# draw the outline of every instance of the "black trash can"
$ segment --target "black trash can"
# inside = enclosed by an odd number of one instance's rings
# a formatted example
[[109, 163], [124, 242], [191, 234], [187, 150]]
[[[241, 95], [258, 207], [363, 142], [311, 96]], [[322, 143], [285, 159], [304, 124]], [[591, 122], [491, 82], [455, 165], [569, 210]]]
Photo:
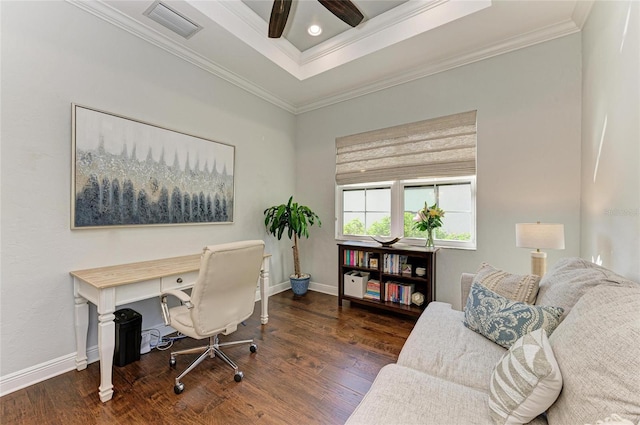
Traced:
[[140, 359], [141, 335], [142, 316], [137, 312], [131, 309], [126, 308], [115, 311], [115, 338], [114, 365], [121, 367]]

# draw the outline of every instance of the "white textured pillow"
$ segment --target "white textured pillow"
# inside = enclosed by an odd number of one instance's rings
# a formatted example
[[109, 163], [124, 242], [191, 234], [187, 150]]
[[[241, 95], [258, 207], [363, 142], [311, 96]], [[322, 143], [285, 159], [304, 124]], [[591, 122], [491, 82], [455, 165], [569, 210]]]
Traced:
[[475, 276], [473, 281], [482, 285], [494, 292], [508, 299], [529, 304], [533, 304], [536, 299], [539, 287], [540, 277], [536, 275], [520, 275], [512, 274], [494, 267], [487, 263], [482, 263], [479, 268]]
[[518, 339], [498, 362], [491, 376], [489, 405], [490, 413], [496, 424], [514, 425], [528, 423], [552, 405], [559, 395], [562, 388], [562, 377], [544, 329], [538, 329]]

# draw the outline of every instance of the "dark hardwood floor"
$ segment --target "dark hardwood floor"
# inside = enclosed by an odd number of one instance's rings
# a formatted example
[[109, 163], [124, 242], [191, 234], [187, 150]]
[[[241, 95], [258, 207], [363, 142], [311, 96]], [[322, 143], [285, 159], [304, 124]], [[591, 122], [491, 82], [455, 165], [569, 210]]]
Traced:
[[[190, 363], [192, 356], [178, 356], [177, 370], [169, 368], [169, 351], [152, 350], [138, 361], [123, 367], [114, 367], [113, 377], [115, 393], [111, 402], [100, 403], [97, 392], [99, 381], [99, 362], [92, 363], [83, 372], [72, 371], [0, 398], [0, 423], [5, 424], [84, 424], [296, 424], [343, 424], [369, 388], [381, 367], [395, 361], [406, 338], [415, 323], [415, 319], [349, 305], [338, 308], [336, 297], [309, 291], [304, 297], [296, 297], [289, 291], [269, 297], [269, 324], [260, 326], [258, 302], [252, 317], [235, 333], [220, 340], [255, 338], [259, 351], [252, 355], [246, 345], [227, 349], [226, 353], [237, 362], [245, 377], [241, 383], [234, 382], [232, 369], [218, 359], [208, 359], [182, 379], [186, 390], [180, 395], [173, 394], [174, 377]], [[201, 341], [184, 339], [174, 343], [173, 350], [202, 345]]]

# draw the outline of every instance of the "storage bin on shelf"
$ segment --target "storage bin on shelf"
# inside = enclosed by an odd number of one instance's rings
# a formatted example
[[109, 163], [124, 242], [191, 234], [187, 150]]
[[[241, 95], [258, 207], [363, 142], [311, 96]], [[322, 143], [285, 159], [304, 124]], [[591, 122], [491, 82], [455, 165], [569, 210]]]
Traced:
[[367, 283], [369, 279], [369, 273], [360, 271], [351, 271], [344, 274], [344, 295], [358, 298], [362, 299], [366, 291]]

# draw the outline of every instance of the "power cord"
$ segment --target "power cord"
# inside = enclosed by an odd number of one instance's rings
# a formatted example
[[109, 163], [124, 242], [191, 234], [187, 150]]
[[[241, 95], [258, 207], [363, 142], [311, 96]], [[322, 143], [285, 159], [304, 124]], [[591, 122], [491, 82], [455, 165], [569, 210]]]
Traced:
[[[150, 339], [150, 349], [156, 349], [162, 351], [166, 350], [172, 347], [174, 341], [175, 341], [188, 337], [180, 332], [179, 332], [174, 336], [171, 337], [167, 336], [162, 336], [159, 330], [155, 328], [147, 329], [141, 331], [143, 332], [149, 332], [150, 336], [156, 340]], [[240, 325], [246, 326], [246, 324], [243, 320]]]
[[150, 344], [150, 349], [156, 349], [162, 351], [171, 348], [174, 342], [187, 337], [179, 331], [175, 336], [162, 336], [158, 329], [153, 328], [149, 329], [143, 330], [143, 332], [148, 331], [151, 337], [156, 339], [151, 339]]

